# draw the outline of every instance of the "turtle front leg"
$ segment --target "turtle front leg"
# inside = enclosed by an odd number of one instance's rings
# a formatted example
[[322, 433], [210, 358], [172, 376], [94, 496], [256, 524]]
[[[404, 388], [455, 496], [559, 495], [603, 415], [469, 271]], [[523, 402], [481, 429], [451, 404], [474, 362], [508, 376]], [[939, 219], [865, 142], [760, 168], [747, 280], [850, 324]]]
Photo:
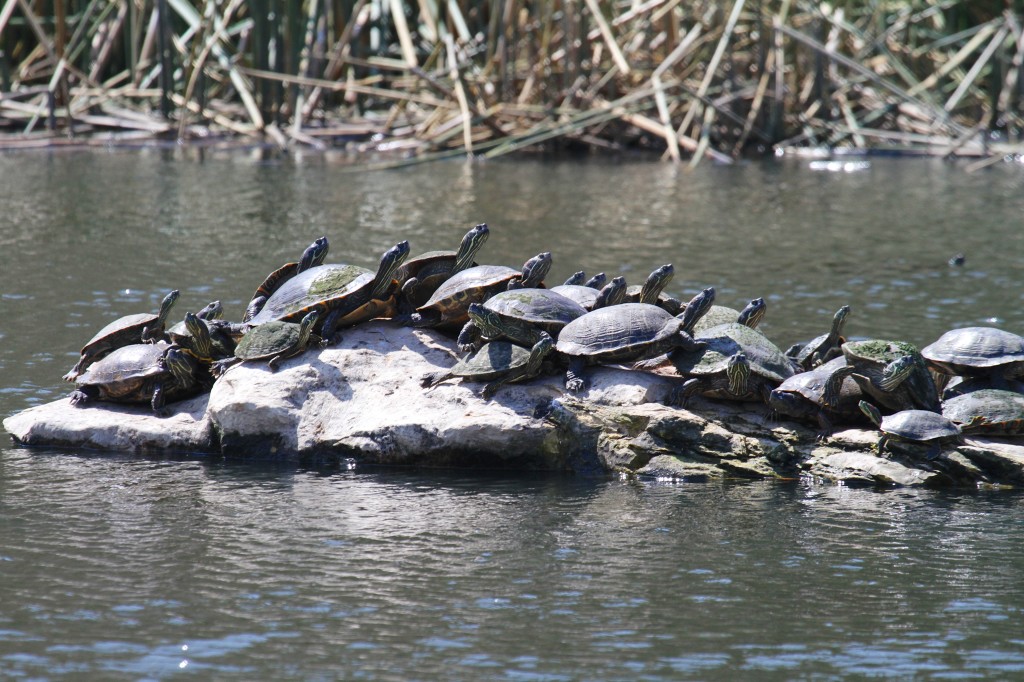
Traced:
[[340, 308], [336, 308], [329, 313], [324, 320], [320, 334], [327, 344], [337, 345], [342, 339], [341, 334], [335, 335], [335, 329], [338, 323], [346, 313]]
[[703, 392], [707, 382], [697, 378], [691, 378], [677, 385], [670, 394], [667, 400], [668, 404], [682, 408], [686, 407], [693, 396]]
[[165, 406], [165, 397], [162, 382], [156, 384], [154, 388], [151, 400], [151, 407], [154, 412], [158, 412]]
[[479, 327], [475, 324], [472, 319], [464, 325], [457, 338], [456, 342], [460, 351], [465, 352], [471, 352], [478, 349], [482, 346], [481, 341], [482, 333]]
[[584, 376], [586, 365], [586, 361], [581, 357], [576, 356], [571, 359], [565, 374], [565, 386], [568, 391], [573, 392], [578, 392], [586, 389], [586, 380]]
[[816, 441], [820, 443], [825, 443], [832, 435], [834, 431], [834, 427], [823, 409], [819, 409], [816, 414], [817, 421], [820, 429], [816, 435]]
[[94, 387], [88, 386], [82, 386], [70, 394], [69, 397], [71, 405], [76, 406], [89, 403], [98, 399], [99, 392]]

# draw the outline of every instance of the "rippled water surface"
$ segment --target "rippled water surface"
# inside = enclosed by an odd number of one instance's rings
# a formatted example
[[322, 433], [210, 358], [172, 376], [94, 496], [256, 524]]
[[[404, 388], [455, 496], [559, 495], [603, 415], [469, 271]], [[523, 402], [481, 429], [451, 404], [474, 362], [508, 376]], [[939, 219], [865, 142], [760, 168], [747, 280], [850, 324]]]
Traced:
[[[134, 679], [601, 680], [906, 678], [1007, 679], [1024, 676], [1024, 501], [1016, 491], [938, 492], [859, 490], [802, 482], [663, 485], [555, 476], [365, 470], [323, 471], [187, 457], [142, 458], [106, 453], [22, 449], [0, 446], [0, 679]], [[237, 317], [261, 278], [323, 233], [331, 238], [331, 259], [370, 266], [391, 243], [410, 238], [414, 252], [454, 246], [468, 227], [484, 220], [493, 231], [480, 259], [515, 264], [544, 249], [555, 253], [554, 281], [578, 269], [623, 273], [634, 282], [665, 261], [677, 266], [670, 293], [686, 296], [713, 284], [726, 305], [765, 295], [771, 307], [763, 329], [781, 345], [821, 333], [839, 304], [852, 304], [849, 335], [898, 337], [923, 346], [952, 326], [989, 323], [1024, 333], [1024, 171], [1012, 165], [967, 175], [961, 166], [918, 160], [879, 160], [843, 168], [790, 159], [689, 171], [651, 163], [531, 161], [439, 164], [385, 172], [359, 172], [324, 156], [292, 158], [184, 150], [0, 155], [0, 415], [65, 395], [61, 377], [93, 330], [119, 315], [154, 309], [168, 288], [181, 288], [180, 314], [217, 297]], [[958, 251], [967, 255], [963, 268], [946, 265]]]

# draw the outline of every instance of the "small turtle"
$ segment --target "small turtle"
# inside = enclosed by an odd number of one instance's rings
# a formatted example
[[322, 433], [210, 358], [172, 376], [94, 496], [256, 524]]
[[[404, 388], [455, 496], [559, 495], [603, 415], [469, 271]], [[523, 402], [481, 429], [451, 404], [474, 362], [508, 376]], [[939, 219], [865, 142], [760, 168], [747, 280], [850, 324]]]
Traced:
[[552, 260], [550, 252], [544, 252], [528, 260], [520, 271], [504, 266], [485, 265], [473, 267], [457, 273], [441, 284], [428, 301], [413, 314], [400, 320], [417, 327], [463, 326], [468, 320], [468, 305], [474, 302], [481, 303], [500, 291], [522, 288], [538, 288], [550, 269]]
[[429, 387], [452, 378], [460, 378], [471, 381], [488, 381], [481, 394], [484, 399], [488, 399], [504, 384], [528, 380], [540, 374], [544, 359], [553, 348], [554, 343], [550, 336], [544, 335], [530, 350], [506, 341], [497, 341], [489, 342], [459, 361], [451, 369], [426, 375], [421, 382], [422, 386]]
[[652, 271], [643, 285], [633, 285], [626, 290], [625, 302], [644, 303], [655, 305], [664, 309], [672, 315], [678, 315], [682, 309], [682, 303], [678, 300], [662, 293], [674, 276], [674, 268], [672, 264], [665, 264]]
[[248, 322], [252, 326], [261, 325], [274, 320], [299, 323], [310, 311], [317, 310], [319, 333], [326, 340], [338, 341], [334, 334], [335, 329], [356, 324], [373, 318], [393, 316], [397, 304], [396, 297], [400, 285], [395, 276], [409, 252], [408, 240], [397, 244], [383, 254], [376, 273], [357, 266], [342, 264], [329, 264], [313, 267], [285, 282], [266, 302], [262, 310]]
[[900, 341], [870, 339], [861, 341], [847, 342], [841, 346], [842, 353], [854, 371], [853, 376], [865, 394], [888, 410], [897, 411], [912, 409], [923, 409], [935, 412], [940, 412], [938, 391], [922, 356], [912, 344]]
[[269, 297], [290, 279], [308, 269], [322, 264], [329, 250], [329, 244], [326, 236], [322, 236], [309, 245], [302, 254], [298, 262], [289, 262], [268, 275], [262, 284], [258, 287], [246, 309], [242, 321], [246, 323], [259, 313]]
[[66, 381], [73, 381], [92, 364], [114, 350], [128, 345], [158, 341], [163, 335], [166, 322], [171, 309], [179, 297], [179, 290], [173, 290], [166, 295], [162, 302], [158, 313], [152, 314], [144, 313], [124, 316], [107, 324], [81, 349], [81, 356], [76, 365], [62, 378]]
[[809, 370], [826, 363], [836, 357], [842, 355], [841, 346], [847, 341], [842, 335], [842, 330], [850, 311], [850, 306], [844, 304], [835, 313], [830, 331], [807, 342], [795, 344], [786, 351], [786, 355], [794, 359], [804, 371]]
[[441, 284], [455, 274], [475, 265], [474, 258], [489, 236], [489, 227], [481, 222], [465, 234], [457, 251], [433, 251], [422, 254], [408, 260], [404, 265], [400, 279], [404, 281], [401, 291], [400, 302], [400, 310], [407, 314], [427, 302]]
[[609, 305], [615, 305], [624, 302], [627, 289], [625, 278], [620, 276], [605, 284], [599, 289], [586, 285], [564, 285], [554, 286], [551, 290], [571, 299], [588, 311]]
[[603, 272], [598, 273], [587, 280], [585, 272], [581, 270], [574, 273], [560, 286], [581, 286], [594, 289], [599, 289], [604, 286], [607, 280], [607, 275]]
[[750, 301], [741, 311], [725, 306], [713, 305], [707, 313], [700, 318], [693, 329], [696, 334], [721, 324], [738, 323], [755, 329], [763, 319], [768, 307], [764, 298], [758, 297]]
[[183, 349], [162, 342], [151, 344], [134, 344], [117, 349], [92, 365], [76, 382], [77, 388], [70, 396], [70, 403], [76, 406], [95, 401], [123, 403], [149, 403], [154, 411], [158, 411], [167, 403], [195, 395], [201, 389], [195, 375], [197, 364], [194, 358]]
[[823, 441], [833, 434], [833, 422], [856, 423], [863, 421], [864, 417], [858, 405], [864, 394], [852, 376], [852, 369], [847, 366], [845, 358], [840, 356], [812, 370], [796, 374], [786, 379], [771, 392], [768, 403], [772, 411], [800, 420], [815, 420], [819, 427], [818, 440]]
[[281, 360], [289, 358], [304, 352], [313, 336], [312, 331], [318, 320], [319, 314], [317, 310], [312, 310], [302, 318], [301, 324], [276, 320], [260, 325], [247, 333], [239, 342], [234, 352], [234, 356], [215, 363], [213, 371], [216, 376], [220, 376], [229, 368], [239, 362], [266, 360], [271, 371], [276, 371]]
[[933, 460], [939, 456], [942, 444], [952, 442], [963, 442], [961, 428], [947, 417], [932, 411], [912, 409], [900, 411], [884, 417], [876, 406], [862, 400], [859, 404], [860, 409], [882, 432], [876, 447], [879, 455], [901, 449], [899, 445], [918, 445], [926, 447], [926, 459]]
[[564, 326], [573, 320], [587, 313], [586, 309], [567, 297], [548, 289], [525, 288], [499, 292], [483, 303], [471, 303], [468, 312], [470, 318], [458, 336], [457, 343], [461, 351], [470, 351], [481, 346], [481, 340], [492, 341], [503, 338], [527, 346], [533, 346], [544, 334], [556, 338]]
[[585, 389], [586, 383], [584, 375], [586, 365], [633, 362], [661, 355], [675, 348], [695, 350], [704, 346], [701, 342], [695, 342], [688, 330], [704, 311], [714, 303], [714, 288], [707, 288], [693, 298], [682, 315], [673, 316], [660, 307], [642, 303], [628, 303], [596, 309], [572, 321], [562, 329], [555, 348], [570, 359], [566, 374], [565, 385], [567, 390], [575, 392]]
[[997, 389], [981, 389], [944, 401], [942, 405], [942, 414], [960, 426], [963, 433], [975, 433], [986, 436], [1020, 435], [1024, 433], [1024, 395], [1016, 392]]
[[218, 307], [221, 302], [217, 301], [212, 303], [198, 313], [187, 313], [183, 321], [168, 329], [166, 333], [171, 342], [191, 352], [196, 359], [204, 363], [209, 363], [215, 360], [231, 357], [234, 353], [236, 343], [229, 332], [230, 325], [216, 318], [200, 317], [203, 313], [216, 315], [216, 308], [210, 309], [216, 303]]
[[735, 322], [714, 327], [694, 336], [694, 340], [703, 345], [696, 349], [678, 349], [668, 354], [669, 359], [685, 381], [675, 389], [669, 399], [669, 403], [685, 406], [693, 395], [703, 395], [707, 397], [746, 401], [762, 401], [767, 404], [772, 390], [795, 374], [795, 368], [779, 349], [760, 332]]
[[946, 332], [938, 340], [922, 349], [921, 354], [932, 369], [945, 374], [972, 377], [989, 377], [995, 384], [1024, 376], [1024, 337], [997, 328], [987, 327], [967, 327]]

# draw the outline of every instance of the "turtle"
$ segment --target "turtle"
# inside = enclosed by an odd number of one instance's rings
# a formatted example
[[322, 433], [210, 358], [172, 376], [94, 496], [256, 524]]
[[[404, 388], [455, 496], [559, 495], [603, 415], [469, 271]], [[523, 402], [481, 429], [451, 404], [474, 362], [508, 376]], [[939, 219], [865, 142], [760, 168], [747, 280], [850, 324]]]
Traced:
[[261, 311], [248, 322], [254, 327], [272, 321], [299, 322], [312, 310], [319, 312], [316, 330], [324, 340], [338, 342], [334, 332], [337, 328], [354, 325], [376, 317], [389, 317], [394, 314], [399, 283], [394, 276], [409, 253], [409, 241], [401, 241], [383, 254], [376, 274], [354, 265], [328, 264], [313, 267], [287, 281], [269, 298]]
[[1019, 435], [1024, 434], [1024, 395], [1016, 392], [999, 389], [980, 389], [944, 401], [942, 405], [942, 414], [960, 426], [963, 433], [976, 433], [980, 435], [991, 436]]
[[545, 334], [555, 338], [566, 324], [587, 313], [587, 310], [571, 299], [548, 289], [525, 288], [499, 292], [482, 303], [471, 303], [468, 312], [470, 318], [458, 336], [457, 343], [461, 351], [470, 351], [480, 346], [481, 340], [492, 341], [502, 338], [531, 347]]
[[763, 318], [767, 310], [767, 305], [764, 298], [760, 297], [751, 300], [742, 310], [738, 311], [731, 307], [715, 305], [710, 308], [708, 312], [699, 319], [695, 325], [694, 332], [699, 333], [707, 329], [723, 324], [736, 322], [755, 329]]
[[544, 335], [529, 349], [507, 341], [494, 341], [487, 343], [461, 360], [448, 370], [426, 374], [420, 383], [424, 387], [430, 387], [452, 378], [460, 378], [472, 381], [488, 381], [481, 394], [484, 399], [489, 399], [499, 387], [507, 383], [520, 382], [530, 379], [540, 374], [544, 360], [555, 344], [550, 336]]
[[941, 411], [937, 389], [922, 356], [912, 344], [906, 342], [876, 339], [845, 342], [840, 349], [853, 370], [853, 377], [868, 397], [891, 412], [911, 409], [921, 409], [937, 412]]
[[528, 260], [520, 271], [505, 266], [483, 265], [470, 268], [457, 273], [444, 282], [424, 305], [418, 308], [416, 313], [401, 319], [404, 323], [417, 327], [463, 326], [468, 320], [468, 305], [474, 302], [481, 303], [500, 291], [521, 288], [534, 288], [540, 285], [550, 269], [552, 261], [551, 252], [544, 252]]
[[890, 453], [901, 448], [896, 444], [925, 446], [926, 450], [925, 459], [932, 460], [939, 456], [942, 444], [953, 442], [963, 442], [961, 427], [943, 415], [929, 410], [907, 409], [883, 417], [879, 409], [863, 399], [859, 404], [860, 409], [882, 432], [876, 446], [879, 455], [883, 455], [887, 449]]
[[625, 282], [625, 277], [614, 277], [611, 282], [603, 285], [599, 290], [589, 285], [571, 285], [565, 284], [552, 287], [551, 291], [554, 291], [573, 300], [587, 310], [591, 310], [608, 305], [615, 305], [624, 301], [627, 288]]
[[91, 366], [76, 382], [77, 389], [69, 395], [71, 404], [76, 406], [95, 401], [123, 403], [149, 403], [154, 411], [159, 411], [166, 403], [194, 395], [201, 389], [195, 375], [197, 363], [191, 355], [179, 347], [161, 341], [153, 344], [132, 344], [115, 350]]
[[601, 271], [587, 280], [585, 272], [581, 270], [574, 273], [560, 286], [580, 286], [595, 289], [599, 289], [603, 287], [607, 281], [607, 274]]
[[572, 321], [561, 330], [556, 346], [557, 351], [570, 359], [565, 378], [566, 389], [573, 392], [582, 391], [586, 386], [584, 372], [586, 365], [637, 361], [661, 355], [675, 348], [694, 350], [701, 348], [703, 344], [695, 341], [689, 332], [695, 319], [714, 302], [714, 288], [706, 288], [690, 301], [685, 312], [678, 316], [673, 316], [660, 307], [644, 303], [623, 303], [594, 310]]
[[474, 258], [489, 236], [489, 228], [484, 222], [472, 228], [465, 234], [457, 251], [431, 251], [409, 259], [404, 265], [399, 279], [403, 280], [400, 299], [400, 308], [403, 313], [410, 313], [428, 301], [432, 295], [443, 282], [453, 275], [475, 265]]
[[199, 313], [187, 313], [183, 321], [168, 329], [166, 333], [170, 341], [188, 351], [199, 361], [207, 364], [215, 360], [231, 357], [234, 353], [236, 343], [229, 331], [230, 325], [216, 318], [211, 319], [199, 316], [204, 312], [211, 314], [210, 307], [214, 304], [210, 304]]
[[833, 422], [850, 423], [860, 422], [865, 418], [858, 405], [864, 394], [852, 376], [852, 370], [846, 363], [845, 357], [840, 356], [810, 371], [800, 372], [789, 377], [770, 392], [768, 405], [773, 412], [802, 420], [815, 420], [819, 426], [818, 441], [824, 441], [834, 432]]
[[312, 331], [318, 320], [319, 312], [315, 308], [304, 316], [300, 323], [273, 320], [258, 326], [247, 333], [239, 342], [232, 357], [215, 362], [213, 372], [218, 377], [236, 363], [249, 361], [266, 360], [271, 371], [276, 371], [281, 360], [295, 356], [305, 351], [313, 336]]
[[162, 338], [168, 315], [181, 293], [177, 290], [172, 290], [163, 298], [159, 311], [155, 314], [143, 313], [124, 316], [109, 323], [93, 336], [91, 340], [84, 345], [80, 352], [80, 359], [72, 369], [62, 377], [66, 381], [75, 381], [90, 365], [116, 349], [133, 344], [155, 342]]
[[678, 315], [682, 309], [682, 303], [678, 300], [662, 293], [665, 288], [674, 276], [674, 266], [669, 263], [661, 266], [652, 271], [643, 285], [633, 285], [626, 290], [625, 302], [646, 303], [661, 307], [673, 315]]
[[830, 331], [809, 341], [795, 344], [786, 350], [786, 355], [794, 359], [804, 371], [809, 370], [826, 363], [842, 354], [841, 345], [847, 341], [842, 335], [842, 329], [850, 312], [850, 305], [843, 305], [835, 313]]
[[748, 401], [761, 401], [768, 404], [771, 391], [796, 373], [792, 364], [778, 348], [760, 332], [736, 321], [716, 326], [695, 335], [694, 340], [703, 345], [696, 349], [681, 348], [671, 352], [668, 357], [675, 369], [685, 380], [674, 389], [668, 400], [670, 404], [685, 406], [693, 395], [701, 394], [708, 397]]
[[200, 319], [209, 321], [218, 320], [223, 317], [223, 306], [220, 300], [216, 300], [210, 302], [196, 313], [196, 316]]
[[1024, 337], [994, 327], [968, 327], [948, 331], [937, 340], [922, 349], [921, 353], [930, 368], [942, 374], [970, 377], [985, 377], [990, 379], [995, 387], [1004, 387], [997, 385], [1021, 377], [1024, 373]]
[[972, 377], [955, 376], [932, 373], [938, 387], [940, 380], [944, 380], [941, 395], [942, 402], [956, 397], [968, 394], [975, 391], [987, 389], [994, 389], [1024, 394], [1024, 382], [1016, 379], [1009, 379], [980, 376]]
[[247, 322], [257, 315], [265, 304], [268, 298], [286, 282], [295, 276], [312, 267], [321, 265], [325, 259], [329, 249], [329, 244], [326, 236], [321, 236], [309, 245], [303, 252], [298, 262], [291, 262], [287, 263], [268, 275], [264, 281], [257, 289], [250, 301], [243, 316], [242, 321]]

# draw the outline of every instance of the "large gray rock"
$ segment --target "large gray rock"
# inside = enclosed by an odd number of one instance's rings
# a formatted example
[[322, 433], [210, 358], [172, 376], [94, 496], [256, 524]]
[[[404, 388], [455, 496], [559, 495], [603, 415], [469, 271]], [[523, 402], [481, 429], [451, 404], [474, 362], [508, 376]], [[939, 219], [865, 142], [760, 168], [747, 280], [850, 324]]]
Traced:
[[263, 364], [237, 365], [220, 378], [209, 395], [170, 406], [166, 415], [157, 416], [146, 408], [101, 404], [75, 408], [65, 399], [24, 411], [3, 421], [5, 429], [22, 444], [138, 451], [199, 451], [234, 457], [272, 457], [324, 463], [353, 459], [361, 463], [537, 469], [599, 473], [610, 472], [663, 479], [697, 480], [715, 477], [802, 478], [886, 486], [1017, 484], [1024, 482], [1024, 447], [1011, 441], [971, 439], [959, 447], [948, 446], [940, 457], [930, 462], [912, 452], [884, 459], [873, 454], [877, 433], [861, 429], [841, 430], [825, 445], [815, 442], [816, 427], [771, 419], [762, 405], [694, 400], [690, 411], [660, 405], [676, 380], [658, 374], [615, 368], [595, 368], [588, 391], [576, 397], [564, 393], [561, 376], [503, 387], [490, 402], [480, 399], [481, 385], [454, 380], [426, 390], [419, 386], [423, 375], [452, 365], [457, 358], [453, 342], [440, 334], [377, 322], [349, 331], [337, 347], [310, 350], [272, 372]]

